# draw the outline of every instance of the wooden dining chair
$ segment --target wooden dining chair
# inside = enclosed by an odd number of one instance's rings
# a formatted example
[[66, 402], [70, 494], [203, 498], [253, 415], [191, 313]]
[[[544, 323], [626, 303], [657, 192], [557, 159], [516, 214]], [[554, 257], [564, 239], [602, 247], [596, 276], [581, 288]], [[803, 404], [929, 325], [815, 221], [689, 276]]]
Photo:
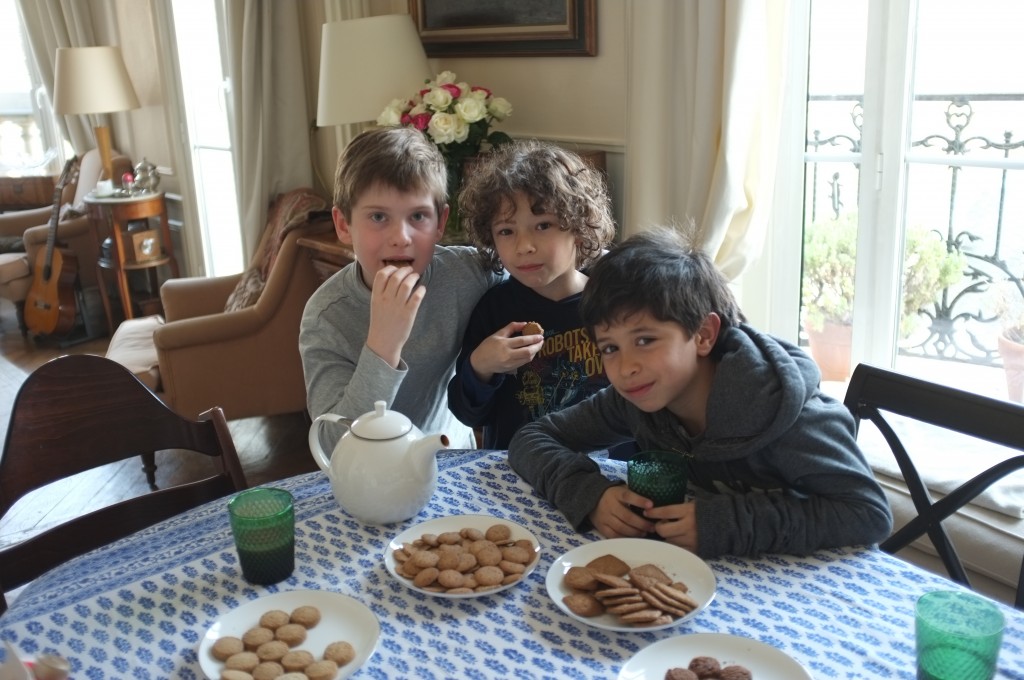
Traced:
[[224, 415], [219, 407], [208, 410], [193, 421], [176, 414], [122, 365], [100, 356], [80, 355], [55, 358], [30, 373], [15, 397], [0, 464], [0, 518], [7, 514], [15, 503], [31, 491], [79, 473], [150, 452], [175, 450], [184, 455], [205, 455], [214, 463], [212, 476], [147, 493], [80, 515], [13, 545], [0, 549], [0, 614], [8, 607], [2, 593], [23, 585], [65, 561], [199, 505], [248, 488]]
[[[1024, 455], [1017, 455], [1002, 461], [967, 480], [938, 500], [934, 500], [905, 446], [885, 416], [892, 414], [1024, 452], [1024, 406], [933, 383], [865, 364], [856, 367], [849, 383], [844, 402], [857, 421], [869, 420], [878, 428], [896, 459], [913, 502], [917, 515], [879, 545], [882, 550], [892, 555], [923, 536], [929, 537], [951, 580], [972, 587], [963, 563], [943, 525], [944, 521], [1006, 475], [1024, 468]], [[1015, 607], [1024, 610], [1024, 557], [1016, 590]]]

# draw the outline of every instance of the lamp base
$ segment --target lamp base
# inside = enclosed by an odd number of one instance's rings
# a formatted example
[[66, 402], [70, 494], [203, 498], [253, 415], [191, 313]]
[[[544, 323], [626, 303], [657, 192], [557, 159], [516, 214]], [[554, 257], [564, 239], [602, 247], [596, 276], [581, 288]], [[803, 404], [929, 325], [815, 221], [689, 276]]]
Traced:
[[[96, 125], [94, 129], [97, 145], [100, 155], [102, 167], [102, 173], [100, 179], [108, 179], [113, 180], [112, 153], [110, 130], [108, 126], [102, 125]], [[115, 185], [120, 185], [120, 178], [116, 178]]]

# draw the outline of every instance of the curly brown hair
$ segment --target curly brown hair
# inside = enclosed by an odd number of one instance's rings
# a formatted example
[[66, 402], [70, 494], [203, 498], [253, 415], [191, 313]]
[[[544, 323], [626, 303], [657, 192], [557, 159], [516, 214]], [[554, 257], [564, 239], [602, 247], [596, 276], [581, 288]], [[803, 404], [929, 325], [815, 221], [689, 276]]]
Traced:
[[496, 251], [492, 231], [493, 223], [513, 211], [515, 193], [521, 192], [526, 195], [535, 214], [551, 213], [556, 216], [561, 230], [573, 232], [578, 241], [576, 267], [582, 268], [593, 262], [614, 239], [616, 232], [611, 210], [611, 199], [602, 174], [576, 154], [550, 143], [533, 140], [520, 140], [498, 147], [487, 154], [468, 172], [458, 199], [460, 221], [487, 264], [494, 272], [501, 272], [503, 268]]

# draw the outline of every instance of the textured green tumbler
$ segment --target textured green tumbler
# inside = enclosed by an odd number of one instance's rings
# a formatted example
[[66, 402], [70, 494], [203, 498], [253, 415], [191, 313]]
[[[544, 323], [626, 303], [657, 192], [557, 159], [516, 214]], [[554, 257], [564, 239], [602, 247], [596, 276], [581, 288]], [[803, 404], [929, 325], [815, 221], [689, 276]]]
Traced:
[[682, 454], [665, 451], [645, 451], [637, 454], [627, 462], [627, 484], [629, 489], [651, 500], [655, 507], [686, 502], [687, 470]]
[[279, 582], [287, 578], [294, 571], [294, 518], [293, 497], [288, 491], [274, 488], [257, 488], [241, 492], [229, 501], [228, 506], [231, 527], [244, 579], [252, 583], [266, 585]]
[[916, 620], [917, 678], [921, 680], [989, 680], [994, 677], [1004, 626], [1004, 617], [995, 604], [982, 597], [963, 591], [936, 591], [925, 594], [918, 599], [915, 610]]

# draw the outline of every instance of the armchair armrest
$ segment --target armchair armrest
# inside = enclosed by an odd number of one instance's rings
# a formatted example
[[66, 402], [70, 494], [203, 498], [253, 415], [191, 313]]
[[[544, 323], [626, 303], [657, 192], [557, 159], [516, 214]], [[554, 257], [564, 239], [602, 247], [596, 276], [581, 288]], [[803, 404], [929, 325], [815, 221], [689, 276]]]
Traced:
[[[70, 249], [78, 258], [78, 270], [83, 286], [96, 285], [96, 264], [99, 254], [99, 250], [92, 220], [87, 215], [59, 222], [57, 233], [57, 244]], [[31, 267], [35, 263], [39, 253], [45, 246], [51, 229], [47, 223], [27, 229], [23, 235], [27, 255]]]
[[52, 209], [47, 207], [0, 214], [0, 236], [22, 236], [27, 229], [40, 225], [48, 225]]
[[[302, 411], [305, 407], [305, 389], [298, 347], [298, 331], [304, 305], [319, 283], [310, 258], [295, 242], [299, 234], [298, 229], [286, 237], [265, 288], [254, 306], [224, 313], [224, 303], [241, 275], [208, 279], [167, 281], [160, 290], [167, 322], [155, 330], [153, 338], [157, 351], [164, 394], [172, 408], [190, 417], [214, 405], [222, 406], [229, 419]], [[177, 298], [179, 293], [202, 300], [188, 306]], [[182, 318], [200, 308], [206, 308], [206, 315]]]
[[196, 277], [176, 279], [169, 279], [160, 287], [160, 295], [166, 321], [169, 322], [223, 313], [227, 299], [236, 286], [241, 274], [220, 277]]

